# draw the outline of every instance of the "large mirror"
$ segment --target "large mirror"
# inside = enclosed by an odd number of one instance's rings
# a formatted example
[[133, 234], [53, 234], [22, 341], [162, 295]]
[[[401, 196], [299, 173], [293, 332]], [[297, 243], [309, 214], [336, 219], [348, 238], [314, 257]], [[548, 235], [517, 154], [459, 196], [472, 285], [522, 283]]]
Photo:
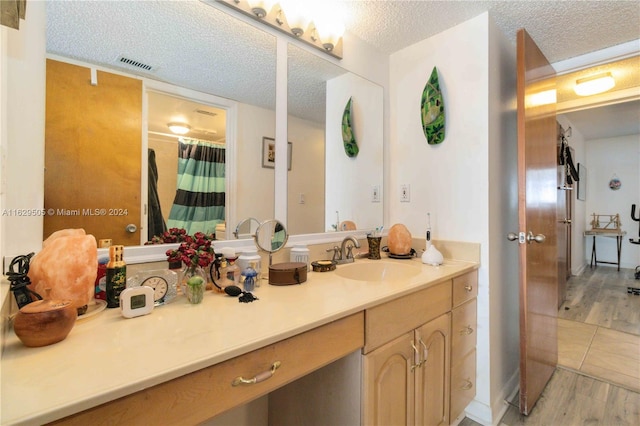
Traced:
[[[159, 188], [167, 181], [175, 189], [174, 160], [163, 157], [165, 151], [171, 151], [178, 140], [166, 125], [179, 118], [190, 122], [191, 130], [185, 137], [227, 144], [226, 232], [215, 234], [233, 240], [237, 224], [248, 217], [263, 221], [274, 216], [275, 190], [288, 191], [288, 229], [291, 234], [321, 233], [335, 230], [341, 221], [352, 221], [362, 230], [382, 224], [382, 88], [343, 69], [332, 62], [294, 45], [289, 45], [289, 134], [292, 150], [292, 167], [288, 175], [288, 188], [275, 188], [273, 168], [263, 167], [263, 139], [275, 136], [276, 37], [229, 14], [224, 8], [199, 2], [47, 2], [47, 51], [51, 59], [73, 63], [89, 68], [92, 63], [107, 71], [144, 78], [142, 127], [147, 131], [141, 149], [141, 200], [147, 200], [148, 170], [148, 147], [153, 150], [158, 173], [158, 195], [164, 220], [168, 224], [173, 189]], [[356, 159], [347, 158], [342, 147], [339, 122], [347, 97], [354, 97], [354, 129], [362, 151]], [[146, 240], [141, 235], [124, 245], [137, 245]], [[122, 221], [115, 229], [126, 230], [131, 221]], [[85, 226], [71, 221], [56, 228]], [[98, 71], [98, 87], [105, 87], [105, 81]], [[143, 222], [139, 227], [148, 232], [152, 227]], [[119, 243], [112, 232], [104, 237]], [[374, 191], [380, 201], [370, 202]], [[111, 120], [115, 126], [124, 120]]]
[[[380, 191], [382, 186], [383, 142], [383, 91], [382, 87], [350, 72], [296, 45], [288, 44], [288, 139], [293, 148], [293, 163], [288, 175], [288, 229], [291, 234], [303, 234], [359, 229], [370, 230], [383, 224], [382, 197]], [[342, 136], [342, 125], [343, 113], [350, 98], [352, 100], [351, 115], [351, 126], [360, 150], [356, 157], [350, 158], [345, 153]], [[345, 224], [351, 224], [347, 230]]]
[[[185, 122], [192, 127], [182, 138], [226, 147], [226, 193], [222, 193], [227, 222], [225, 237], [230, 239], [237, 221], [245, 217], [256, 217], [262, 220], [273, 217], [273, 171], [260, 168], [262, 138], [275, 136], [275, 80], [276, 48], [275, 37], [216, 8], [201, 2], [47, 2], [47, 53], [56, 62], [68, 63], [80, 68], [83, 85], [100, 91], [100, 103], [88, 108], [79, 104], [75, 110], [95, 110], [102, 116], [109, 110], [110, 136], [101, 138], [100, 145], [108, 145], [120, 135], [123, 126], [141, 129], [142, 137], [126, 147], [140, 159], [126, 165], [131, 180], [141, 182], [141, 189], [132, 196], [139, 209], [128, 209], [128, 218], [110, 215], [90, 219], [99, 221], [91, 231], [98, 239], [111, 239], [114, 244], [136, 245], [149, 239], [159, 228], [136, 218], [146, 208], [151, 219], [153, 202], [143, 203], [155, 191], [146, 186], [154, 178], [148, 164], [157, 167], [157, 193], [163, 221], [170, 226], [177, 223], [169, 218], [175, 196], [178, 146], [178, 137], [166, 126], [171, 122]], [[89, 79], [90, 68], [94, 63], [101, 70], [130, 77], [143, 77], [142, 89], [134, 108], [140, 118], [133, 121], [131, 111], [119, 115], [103, 101], [118, 103], [120, 98], [105, 93], [111, 78], [107, 72], [98, 72]], [[80, 190], [87, 187], [96, 209], [115, 207], [113, 193], [101, 188], [99, 182], [76, 178], [82, 183], [52, 207], [74, 211], [66, 200], [77, 198]], [[45, 238], [55, 229], [94, 226], [83, 221], [88, 215], [58, 215], [48, 227], [45, 219]], [[121, 164], [118, 154], [104, 152], [87, 150], [100, 165]], [[45, 191], [45, 203], [64, 190], [65, 185], [51, 184]], [[107, 133], [89, 128], [86, 117], [76, 127], [89, 129], [89, 133]], [[82, 97], [64, 88], [67, 97], [79, 101]], [[106, 230], [105, 222], [120, 222], [114, 229]], [[50, 162], [46, 174], [53, 175], [56, 164]], [[61, 159], [47, 144], [44, 150]], [[72, 158], [79, 163], [85, 162], [85, 158]], [[214, 225], [202, 230], [214, 232]], [[147, 149], [153, 150], [153, 156], [147, 156]]]

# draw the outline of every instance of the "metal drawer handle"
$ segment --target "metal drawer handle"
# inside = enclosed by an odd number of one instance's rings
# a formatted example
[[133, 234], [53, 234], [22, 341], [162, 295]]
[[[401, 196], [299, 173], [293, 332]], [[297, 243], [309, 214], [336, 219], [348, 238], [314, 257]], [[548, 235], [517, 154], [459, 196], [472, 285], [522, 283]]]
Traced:
[[469, 325], [466, 326], [466, 327], [460, 330], [460, 335], [471, 335], [474, 331], [474, 329]]
[[242, 384], [254, 384], [262, 382], [270, 378], [275, 374], [276, 370], [280, 367], [281, 363], [280, 361], [275, 361], [271, 366], [270, 370], [260, 373], [254, 377], [250, 379], [246, 379], [241, 376], [235, 378], [232, 383], [232, 386], [238, 386]]
[[412, 373], [416, 368], [419, 368], [422, 364], [420, 361], [420, 354], [413, 341], [411, 343], [411, 347], [413, 348], [414, 354], [414, 364], [411, 365], [411, 369]]
[[466, 379], [464, 385], [460, 388], [463, 390], [469, 390], [473, 388], [473, 384], [470, 380]]
[[426, 345], [421, 338], [419, 341], [423, 348], [423, 358], [419, 365], [421, 365], [427, 362], [428, 357], [429, 353], [428, 347]]
[[473, 289], [474, 288], [470, 285], [465, 285], [464, 288], [467, 292], [471, 292]]

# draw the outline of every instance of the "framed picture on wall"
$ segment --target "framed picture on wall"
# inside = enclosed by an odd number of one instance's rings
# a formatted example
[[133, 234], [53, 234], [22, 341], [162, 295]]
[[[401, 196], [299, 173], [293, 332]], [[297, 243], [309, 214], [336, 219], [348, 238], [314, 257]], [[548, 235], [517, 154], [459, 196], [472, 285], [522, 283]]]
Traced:
[[[273, 138], [263, 137], [262, 152], [262, 168], [275, 168], [275, 157], [276, 153], [275, 148], [275, 141]], [[292, 166], [292, 142], [288, 142], [287, 157], [288, 170], [290, 171]]]
[[578, 162], [578, 176], [579, 178], [577, 182], [577, 199], [582, 201], [586, 201], [586, 189], [587, 181], [586, 174], [587, 176], [587, 171], [586, 167], [582, 164]]

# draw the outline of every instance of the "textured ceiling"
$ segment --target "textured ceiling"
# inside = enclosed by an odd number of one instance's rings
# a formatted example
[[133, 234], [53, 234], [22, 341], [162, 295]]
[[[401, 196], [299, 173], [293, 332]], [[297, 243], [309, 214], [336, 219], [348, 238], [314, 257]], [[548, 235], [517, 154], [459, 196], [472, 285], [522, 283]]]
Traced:
[[348, 20], [347, 27], [349, 31], [386, 53], [391, 53], [429, 37], [489, 10], [491, 16], [501, 30], [515, 45], [516, 31], [524, 27], [552, 63], [640, 38], [640, 2], [636, 0], [627, 1], [418, 1], [343, 1]]
[[[53, 0], [47, 2], [47, 49], [49, 53], [117, 69], [266, 108], [273, 108], [275, 104], [275, 37], [230, 15], [225, 7], [194, 0], [166, 1], [160, 0], [138, 1], [69, 1]], [[552, 63], [640, 38], [640, 1], [338, 1], [345, 8], [348, 31], [386, 54], [396, 51], [460, 23], [488, 10], [499, 28], [515, 44], [515, 32], [522, 27], [526, 28]], [[324, 115], [324, 81], [343, 72], [341, 68], [301, 49], [289, 48], [289, 103], [296, 116], [322, 122]], [[120, 64], [115, 60], [122, 55], [153, 67], [152, 71], [144, 71]]]

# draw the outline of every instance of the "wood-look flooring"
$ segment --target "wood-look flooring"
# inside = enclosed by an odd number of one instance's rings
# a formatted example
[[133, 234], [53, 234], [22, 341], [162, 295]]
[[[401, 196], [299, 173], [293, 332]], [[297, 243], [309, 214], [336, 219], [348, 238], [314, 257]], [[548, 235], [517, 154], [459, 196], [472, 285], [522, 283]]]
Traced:
[[559, 309], [558, 317], [563, 319], [581, 322], [633, 334], [640, 335], [640, 296], [628, 294], [627, 287], [640, 287], [640, 280], [634, 280], [634, 269], [623, 269], [619, 271], [614, 267], [599, 266], [594, 268], [587, 268], [580, 276], [573, 276], [568, 280], [566, 300]]
[[[586, 271], [581, 275], [572, 277], [567, 284], [567, 299], [560, 308], [558, 316], [558, 367], [529, 416], [522, 416], [517, 405], [517, 394], [500, 422], [499, 426], [534, 425], [566, 426], [575, 425], [640, 425], [640, 296], [628, 294], [627, 287], [640, 287], [640, 281], [634, 279], [634, 270], [600, 266]], [[459, 425], [464, 426], [475, 426], [479, 424], [466, 417]]]

